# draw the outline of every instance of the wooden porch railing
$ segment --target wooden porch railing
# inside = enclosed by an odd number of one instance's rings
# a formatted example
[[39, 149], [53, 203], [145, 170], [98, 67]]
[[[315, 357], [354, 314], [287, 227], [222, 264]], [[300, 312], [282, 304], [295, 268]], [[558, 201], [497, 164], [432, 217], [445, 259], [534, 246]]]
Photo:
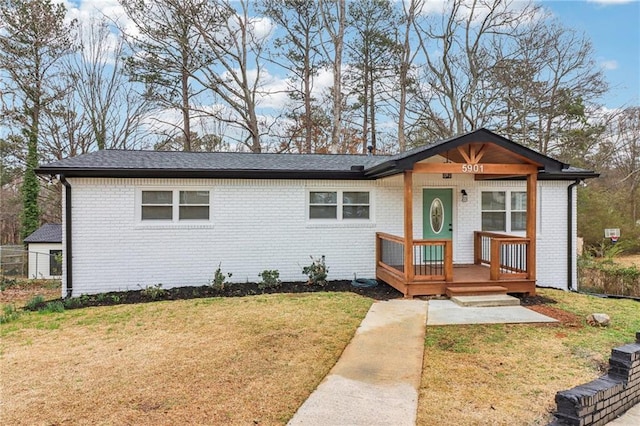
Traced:
[[516, 237], [497, 233], [476, 231], [474, 233], [474, 263], [478, 265], [487, 263], [490, 267], [490, 280], [521, 279], [529, 279], [531, 278], [527, 260], [530, 247], [530, 241], [528, 238]]
[[385, 233], [379, 232], [376, 235], [376, 264], [380, 267], [397, 276], [404, 278], [406, 282], [433, 281], [453, 281], [453, 258], [452, 241], [447, 239], [422, 239], [413, 241], [412, 259], [405, 259], [405, 238]]

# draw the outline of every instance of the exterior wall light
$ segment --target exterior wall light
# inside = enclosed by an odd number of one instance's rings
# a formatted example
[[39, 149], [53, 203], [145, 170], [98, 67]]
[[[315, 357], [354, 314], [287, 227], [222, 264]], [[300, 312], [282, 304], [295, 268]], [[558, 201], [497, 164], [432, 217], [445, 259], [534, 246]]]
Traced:
[[468, 200], [468, 195], [465, 189], [462, 189], [461, 192], [462, 196], [461, 198], [462, 202], [467, 202]]

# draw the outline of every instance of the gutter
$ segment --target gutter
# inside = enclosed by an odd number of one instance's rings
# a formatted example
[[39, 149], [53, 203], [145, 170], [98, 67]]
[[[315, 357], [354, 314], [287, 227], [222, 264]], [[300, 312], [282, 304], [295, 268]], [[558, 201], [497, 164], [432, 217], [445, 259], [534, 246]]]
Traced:
[[35, 171], [39, 174], [63, 174], [69, 177], [129, 178], [194, 178], [213, 179], [218, 178], [241, 179], [318, 179], [341, 180], [372, 180], [364, 174], [364, 166], [354, 165], [348, 170], [315, 170], [311, 171], [297, 170], [281, 170], [231, 169], [217, 170], [195, 169], [128, 169], [106, 168], [76, 168], [40, 167]]
[[66, 180], [65, 176], [61, 174], [59, 177], [60, 182], [64, 185], [65, 189], [65, 244], [66, 260], [65, 264], [66, 276], [66, 294], [65, 298], [72, 298], [73, 286], [72, 259], [72, 189], [70, 183]]
[[568, 200], [567, 213], [567, 234], [568, 238], [567, 253], [567, 267], [568, 265], [567, 274], [568, 291], [578, 291], [573, 289], [573, 265], [572, 261], [573, 249], [573, 199], [573, 188], [575, 187], [583, 181], [583, 179], [577, 179], [567, 187]]

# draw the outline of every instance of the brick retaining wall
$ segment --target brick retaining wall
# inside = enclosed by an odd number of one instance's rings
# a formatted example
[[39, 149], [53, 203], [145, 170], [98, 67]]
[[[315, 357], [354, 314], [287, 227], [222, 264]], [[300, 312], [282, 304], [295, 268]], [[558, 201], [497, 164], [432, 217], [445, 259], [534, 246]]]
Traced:
[[568, 425], [575, 426], [604, 425], [624, 413], [629, 409], [640, 402], [640, 331], [636, 335], [636, 342], [613, 349], [609, 362], [610, 366], [607, 374], [591, 382], [557, 393], [555, 399], [557, 406], [556, 416], [557, 420], [549, 425]]

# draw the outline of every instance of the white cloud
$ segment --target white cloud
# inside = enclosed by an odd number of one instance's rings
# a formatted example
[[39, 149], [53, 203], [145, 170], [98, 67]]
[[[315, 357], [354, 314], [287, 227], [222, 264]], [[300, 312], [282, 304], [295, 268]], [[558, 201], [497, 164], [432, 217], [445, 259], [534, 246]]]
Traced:
[[[503, 14], [508, 14], [513, 17], [520, 16], [524, 22], [533, 21], [536, 16], [535, 9], [531, 8], [528, 2], [518, 1], [509, 1], [497, 4], [494, 13]], [[472, 22], [477, 23], [482, 22], [491, 11], [491, 6], [482, 2], [477, 2], [473, 0], [463, 0], [457, 12], [457, 18], [468, 19], [473, 12]], [[427, 0], [422, 4], [421, 15], [425, 16], [438, 15], [446, 15], [451, 13], [452, 5], [450, 0]], [[400, 0], [407, 2], [408, 0]]]
[[606, 70], [614, 70], [618, 69], [619, 65], [617, 61], [615, 60], [605, 60], [601, 62], [601, 66]]

